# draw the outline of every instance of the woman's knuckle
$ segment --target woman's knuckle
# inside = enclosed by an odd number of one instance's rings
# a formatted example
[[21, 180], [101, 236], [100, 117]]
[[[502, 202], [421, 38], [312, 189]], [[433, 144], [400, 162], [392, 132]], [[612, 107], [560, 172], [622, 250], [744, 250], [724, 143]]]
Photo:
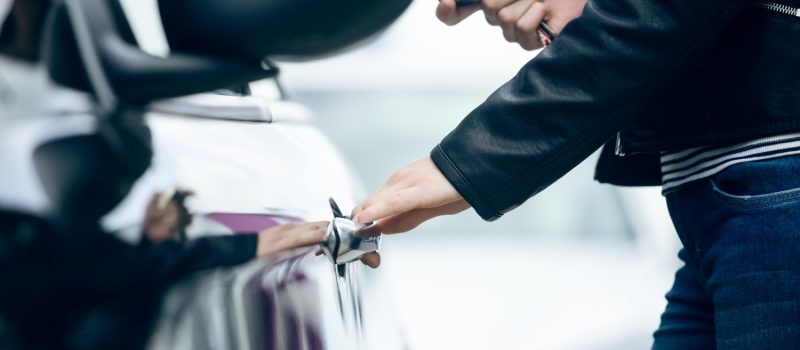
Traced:
[[513, 24], [517, 19], [513, 12], [507, 7], [500, 10], [497, 15], [498, 20], [502, 23], [507, 24]]
[[493, 26], [497, 26], [499, 24], [493, 14], [486, 10], [484, 10], [484, 14], [486, 22], [491, 25]]
[[515, 26], [517, 30], [518, 31], [527, 34], [534, 34], [537, 28], [531, 21], [529, 21], [520, 20], [516, 22]]
[[398, 182], [402, 180], [409, 175], [409, 171], [406, 169], [400, 169], [392, 174], [389, 178], [389, 183], [394, 183]]
[[515, 42], [515, 39], [513, 35], [511, 33], [510, 35], [510, 30], [503, 30], [503, 36], [506, 41], [511, 43]]
[[501, 1], [497, 0], [483, 0], [483, 5], [484, 11], [488, 10], [491, 12], [496, 13], [502, 9], [503, 8], [503, 4]]
[[524, 49], [524, 50], [531, 51], [536, 49], [536, 46], [532, 44], [528, 43], [520, 43], [520, 47]]
[[392, 207], [396, 207], [400, 205], [402, 200], [401, 196], [397, 193], [394, 193], [386, 198], [386, 202], [387, 206]]

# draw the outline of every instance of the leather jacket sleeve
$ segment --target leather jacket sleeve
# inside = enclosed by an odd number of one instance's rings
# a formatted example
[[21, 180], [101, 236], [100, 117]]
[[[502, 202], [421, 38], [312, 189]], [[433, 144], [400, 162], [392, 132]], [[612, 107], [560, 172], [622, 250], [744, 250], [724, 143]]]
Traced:
[[459, 192], [485, 220], [495, 220], [551, 184], [587, 157], [635, 117], [639, 116], [656, 95], [672, 87], [679, 87], [680, 76], [693, 66], [700, 65], [734, 20], [752, 4], [750, 0], [590, 0], [581, 16], [568, 24], [557, 40], [522, 68], [518, 75], [502, 86], [463, 120], [431, 153], [432, 160]]

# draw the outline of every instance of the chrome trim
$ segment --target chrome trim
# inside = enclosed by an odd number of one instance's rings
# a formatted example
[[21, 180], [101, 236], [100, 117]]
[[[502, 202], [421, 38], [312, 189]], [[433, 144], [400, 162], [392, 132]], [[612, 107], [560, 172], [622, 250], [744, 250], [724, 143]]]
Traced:
[[324, 254], [336, 265], [342, 265], [357, 260], [363, 255], [370, 252], [377, 252], [380, 246], [381, 237], [363, 237], [355, 233], [364, 227], [354, 222], [348, 217], [344, 216], [338, 206], [333, 199], [329, 199], [334, 216], [328, 227], [325, 241], [320, 244]]
[[150, 104], [148, 109], [153, 112], [186, 116], [210, 119], [218, 119], [257, 122], [272, 122], [272, 113], [267, 101], [247, 96], [235, 96], [207, 93], [188, 96], [157, 101]]

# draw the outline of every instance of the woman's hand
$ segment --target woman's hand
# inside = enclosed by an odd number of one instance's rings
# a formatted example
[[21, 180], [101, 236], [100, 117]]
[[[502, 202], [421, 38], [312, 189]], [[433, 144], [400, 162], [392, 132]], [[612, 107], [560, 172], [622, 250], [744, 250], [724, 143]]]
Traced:
[[409, 231], [425, 221], [438, 216], [455, 214], [464, 211], [470, 206], [460, 195], [428, 157], [418, 161], [398, 171], [390, 177], [384, 185], [355, 208], [353, 212], [353, 220], [359, 223], [366, 224], [377, 221], [377, 226], [383, 233], [400, 233]]
[[502, 28], [504, 38], [508, 41], [517, 43], [526, 50], [534, 50], [542, 47], [537, 32], [539, 26], [544, 20], [556, 34], [560, 33], [569, 22], [580, 16], [588, 0], [482, 0], [480, 6], [474, 5], [456, 7], [455, 0], [441, 0], [436, 11], [437, 17], [443, 22], [449, 25], [455, 25], [481, 8], [488, 23]]

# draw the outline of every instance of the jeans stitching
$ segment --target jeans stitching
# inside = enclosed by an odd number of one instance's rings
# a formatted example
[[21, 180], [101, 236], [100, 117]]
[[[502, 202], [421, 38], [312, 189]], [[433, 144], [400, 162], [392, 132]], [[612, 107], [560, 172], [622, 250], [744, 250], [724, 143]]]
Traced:
[[726, 192], [717, 186], [716, 182], [712, 178], [709, 182], [716, 197], [722, 201], [726, 205], [739, 208], [753, 208], [773, 206], [794, 202], [800, 200], [800, 188], [789, 189], [771, 194], [766, 194], [747, 197], [737, 196]]

